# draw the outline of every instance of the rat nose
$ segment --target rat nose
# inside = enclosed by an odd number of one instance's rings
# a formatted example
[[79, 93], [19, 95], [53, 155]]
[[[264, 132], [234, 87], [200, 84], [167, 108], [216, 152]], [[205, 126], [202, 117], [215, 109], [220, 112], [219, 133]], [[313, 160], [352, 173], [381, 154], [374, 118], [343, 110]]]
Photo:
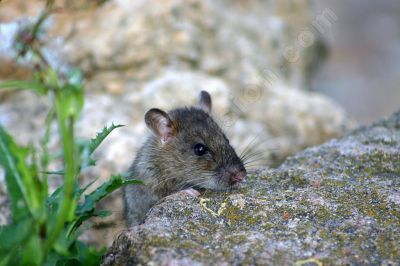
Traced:
[[243, 181], [245, 179], [247, 174], [245, 170], [235, 170], [233, 171], [229, 171], [230, 177], [230, 183], [233, 184]]

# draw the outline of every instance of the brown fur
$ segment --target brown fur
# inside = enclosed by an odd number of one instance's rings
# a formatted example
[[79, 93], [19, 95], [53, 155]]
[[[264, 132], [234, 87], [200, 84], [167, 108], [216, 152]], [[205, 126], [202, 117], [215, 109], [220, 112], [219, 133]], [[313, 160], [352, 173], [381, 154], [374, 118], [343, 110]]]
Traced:
[[[193, 107], [175, 109], [166, 114], [172, 123], [170, 132], [173, 132], [167, 142], [163, 143], [157, 134], [159, 129], [150, 124], [155, 134], [150, 136], [139, 151], [130, 169], [129, 178], [140, 179], [144, 181], [144, 185], [129, 185], [124, 190], [125, 215], [128, 226], [137, 225], [143, 221], [148, 210], [161, 198], [189, 187], [222, 190], [232, 187], [235, 183], [230, 176], [232, 172], [247, 173], [242, 162], [233, 149], [225, 135], [217, 124], [207, 112], [211, 107], [211, 99], [204, 98], [208, 101], [209, 109]], [[208, 147], [209, 152], [201, 156], [195, 154], [193, 148], [198, 142]], [[156, 109], [157, 116], [163, 111]]]

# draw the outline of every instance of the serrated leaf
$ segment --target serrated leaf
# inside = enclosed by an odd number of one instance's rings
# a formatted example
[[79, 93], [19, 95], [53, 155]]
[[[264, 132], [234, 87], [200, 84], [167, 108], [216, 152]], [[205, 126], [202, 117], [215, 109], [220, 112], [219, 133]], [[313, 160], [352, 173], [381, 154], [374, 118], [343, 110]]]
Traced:
[[81, 160], [80, 166], [80, 170], [85, 169], [86, 167], [95, 165], [96, 162], [89, 156], [91, 155], [90, 150], [90, 142], [88, 141], [83, 141], [85, 142], [81, 143], [78, 144], [79, 148], [79, 152]]
[[94, 210], [97, 203], [106, 196], [122, 186], [129, 184], [144, 184], [141, 180], [130, 179], [126, 179], [120, 175], [115, 175], [117, 176], [112, 176], [110, 180], [106, 182], [99, 186], [96, 190], [89, 194], [85, 196], [85, 202], [77, 208], [77, 215], [81, 215], [88, 212], [92, 212]]
[[112, 124], [110, 127], [106, 127], [106, 125], [101, 132], [97, 133], [96, 137], [90, 140], [89, 147], [89, 154], [91, 155], [98, 147], [109, 134], [115, 129], [121, 127], [125, 126], [123, 125], [116, 125]]
[[90, 182], [84, 187], [78, 190], [78, 197], [79, 197], [93, 184], [99, 179], [97, 178], [96, 178]]
[[74, 221], [71, 224], [68, 231], [67, 236], [69, 236], [76, 231], [77, 228], [82, 225], [82, 223], [89, 219], [93, 217], [98, 217], [103, 218], [107, 217], [111, 215], [111, 213], [112, 212], [103, 210], [101, 211], [95, 211], [94, 209], [94, 211], [83, 214], [80, 216]]
[[97, 203], [105, 197], [117, 189], [125, 185], [132, 184], [144, 184], [141, 180], [130, 179], [126, 179], [120, 175], [115, 175], [117, 176], [112, 176], [110, 180], [106, 182], [99, 186], [96, 190], [89, 194], [85, 196], [85, 200], [83, 204], [79, 205], [76, 211], [76, 215], [78, 219], [71, 225], [68, 235], [72, 233], [86, 220], [94, 216], [99, 216], [100, 214], [104, 215], [104, 213], [95, 212], [95, 208]]
[[34, 81], [33, 81], [13, 80], [12, 81], [8, 81], [0, 83], [0, 89], [28, 89], [36, 92], [40, 94], [44, 94], [47, 92], [47, 88], [44, 87], [41, 83]]

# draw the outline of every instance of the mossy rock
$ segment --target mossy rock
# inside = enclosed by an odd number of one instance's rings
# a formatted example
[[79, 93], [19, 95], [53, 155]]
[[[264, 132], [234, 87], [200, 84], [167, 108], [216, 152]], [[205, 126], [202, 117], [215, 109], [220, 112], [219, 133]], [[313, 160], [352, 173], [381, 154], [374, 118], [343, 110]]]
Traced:
[[145, 223], [122, 233], [117, 239], [104, 257], [103, 265], [286, 265], [313, 265], [350, 264], [389, 265], [398, 263], [400, 255], [400, 111], [388, 119], [357, 130], [339, 140], [333, 140], [323, 145], [308, 149], [288, 159], [278, 169], [261, 169], [250, 175], [246, 183], [236, 190], [229, 192], [205, 192], [199, 199], [179, 193], [168, 197], [151, 210]]

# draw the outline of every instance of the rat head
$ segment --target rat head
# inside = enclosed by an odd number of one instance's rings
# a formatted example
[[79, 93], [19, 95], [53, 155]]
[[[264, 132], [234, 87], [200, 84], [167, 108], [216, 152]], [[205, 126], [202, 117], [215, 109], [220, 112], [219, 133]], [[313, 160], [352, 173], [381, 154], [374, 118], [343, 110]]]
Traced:
[[147, 112], [145, 116], [145, 122], [148, 127], [153, 133], [153, 147], [156, 154], [152, 159], [154, 165], [164, 175], [162, 179], [170, 181], [169, 184], [173, 190], [179, 190], [186, 187], [195, 187], [221, 190], [229, 188], [246, 178], [246, 170], [242, 162], [230, 144], [228, 139], [217, 124], [210, 115], [212, 103], [210, 95], [206, 92], [202, 91], [199, 97], [199, 102], [197, 106], [188, 108], [181, 108], [175, 109], [167, 113], [159, 109], [152, 109]]

